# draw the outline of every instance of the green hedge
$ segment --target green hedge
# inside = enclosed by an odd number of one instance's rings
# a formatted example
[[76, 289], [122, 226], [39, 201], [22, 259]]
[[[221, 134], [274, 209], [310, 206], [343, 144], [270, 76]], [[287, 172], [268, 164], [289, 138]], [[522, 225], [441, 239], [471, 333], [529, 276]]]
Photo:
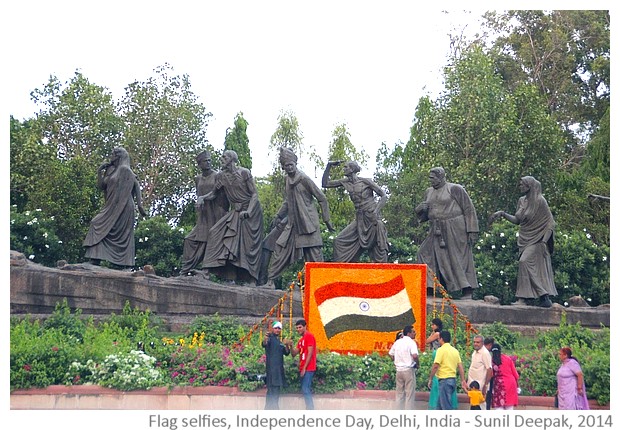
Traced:
[[[164, 334], [152, 313], [126, 307], [121, 315], [113, 315], [96, 325], [91, 318], [82, 318], [80, 310], [71, 313], [65, 301], [58, 304], [54, 313], [45, 323], [27, 318], [11, 318], [10, 390], [59, 384], [79, 384], [90, 383], [125, 390], [148, 388], [154, 386], [202, 386], [207, 385], [236, 386], [245, 391], [252, 391], [264, 385], [258, 376], [265, 372], [265, 358], [258, 333], [245, 345], [235, 345], [229, 338], [235, 334], [242, 335], [248, 331], [234, 318], [214, 316], [197, 318], [186, 333], [176, 336]], [[504, 351], [515, 359], [523, 395], [552, 395], [556, 389], [555, 375], [559, 366], [557, 352], [561, 346], [571, 346], [582, 365], [589, 398], [596, 399], [602, 404], [608, 404], [610, 391], [609, 328], [595, 331], [569, 324], [564, 319], [556, 329], [542, 332], [527, 346], [509, 345], [514, 339], [500, 322], [485, 327], [483, 333], [506, 343]], [[342, 390], [357, 389], [392, 390], [395, 384], [393, 364], [390, 358], [376, 353], [362, 356], [321, 352], [317, 358], [318, 366], [313, 385], [315, 393], [331, 393]], [[285, 368], [289, 386], [285, 391], [296, 393], [299, 389], [297, 359], [286, 357]], [[431, 364], [431, 353], [421, 353], [418, 381], [426, 381]], [[467, 370], [472, 350], [464, 345], [464, 334], [459, 330], [457, 344]], [[418, 391], [426, 390], [425, 384], [418, 384]], [[284, 337], [294, 335], [285, 328]], [[225, 343], [221, 333], [227, 333]], [[191, 333], [192, 328], [203, 330]]]

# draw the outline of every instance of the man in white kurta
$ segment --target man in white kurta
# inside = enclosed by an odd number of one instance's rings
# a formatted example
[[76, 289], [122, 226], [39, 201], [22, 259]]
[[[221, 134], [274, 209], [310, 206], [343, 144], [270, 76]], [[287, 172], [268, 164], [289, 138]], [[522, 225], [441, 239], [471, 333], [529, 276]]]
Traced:
[[476, 335], [473, 342], [473, 350], [471, 358], [471, 362], [468, 373], [467, 385], [469, 386], [473, 380], [478, 382], [483, 395], [486, 396], [489, 386], [490, 381], [493, 375], [491, 359], [491, 355], [487, 348], [484, 347], [484, 336]]
[[414, 339], [416, 334], [411, 325], [406, 325], [403, 331], [403, 337], [397, 340], [392, 346], [389, 352], [390, 357], [393, 359], [396, 370], [396, 400], [399, 409], [414, 409], [414, 401], [416, 385], [416, 372], [418, 357], [418, 348]]

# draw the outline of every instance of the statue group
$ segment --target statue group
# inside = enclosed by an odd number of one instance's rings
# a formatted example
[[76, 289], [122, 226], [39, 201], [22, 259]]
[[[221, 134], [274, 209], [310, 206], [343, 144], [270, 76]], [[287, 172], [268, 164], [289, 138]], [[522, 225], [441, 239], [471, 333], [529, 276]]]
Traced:
[[[281, 148], [279, 161], [286, 175], [284, 200], [265, 238], [263, 234], [263, 213], [253, 177], [248, 169], [239, 166], [236, 151], [224, 150], [220, 160], [221, 171], [213, 170], [211, 154], [206, 151], [197, 155], [196, 161], [201, 173], [195, 177], [196, 201], [196, 224], [184, 240], [181, 276], [212, 273], [225, 280], [250, 285], [266, 285], [271, 288], [287, 267], [301, 260], [308, 262], [324, 262], [320, 217], [329, 231], [335, 231], [330, 219], [330, 208], [324, 192], [298, 167], [296, 154], [290, 148]], [[417, 262], [428, 266], [427, 287], [433, 287], [434, 275], [449, 293], [459, 292], [467, 298], [478, 285], [472, 250], [479, 233], [478, 218], [473, 204], [464, 186], [446, 181], [445, 169], [436, 166], [429, 171], [430, 186], [425, 192], [423, 201], [414, 208], [420, 222], [428, 222], [429, 232], [418, 251]], [[98, 167], [97, 185], [104, 193], [105, 205], [92, 221], [84, 245], [87, 257], [95, 265], [103, 259], [121, 267], [133, 267], [135, 259], [134, 232], [135, 206], [144, 216], [139, 184], [130, 167], [129, 156], [123, 148], [115, 148], [110, 161]], [[515, 215], [498, 210], [489, 217], [489, 224], [501, 218], [519, 226], [519, 265], [516, 296], [519, 300], [538, 298], [542, 307], [551, 307], [550, 295], [556, 295], [550, 256], [553, 251], [554, 220], [538, 181], [529, 175], [519, 181], [520, 197]], [[322, 176], [322, 187], [326, 189], [343, 187], [354, 205], [355, 219], [334, 238], [332, 262], [358, 262], [365, 252], [371, 262], [384, 263], [388, 261], [387, 229], [380, 215], [387, 201], [386, 192], [371, 179], [359, 177], [360, 167], [356, 161], [329, 161]], [[331, 179], [332, 167], [343, 166], [344, 178]]]

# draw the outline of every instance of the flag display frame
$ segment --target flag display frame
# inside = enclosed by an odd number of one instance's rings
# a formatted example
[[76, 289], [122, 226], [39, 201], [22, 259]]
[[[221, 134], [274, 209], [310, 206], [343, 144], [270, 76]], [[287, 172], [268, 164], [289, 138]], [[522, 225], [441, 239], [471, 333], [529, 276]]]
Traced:
[[408, 324], [412, 324], [416, 332], [416, 342], [422, 350], [426, 340], [426, 274], [427, 268], [425, 264], [307, 262], [305, 266], [304, 315], [308, 329], [315, 337], [318, 350], [361, 355], [373, 353], [387, 354], [395, 339], [395, 334]]

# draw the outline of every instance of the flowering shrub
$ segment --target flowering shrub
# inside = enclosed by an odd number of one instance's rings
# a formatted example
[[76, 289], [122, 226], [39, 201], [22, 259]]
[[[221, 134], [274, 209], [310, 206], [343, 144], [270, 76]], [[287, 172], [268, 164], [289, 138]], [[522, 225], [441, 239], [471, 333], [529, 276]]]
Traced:
[[106, 387], [122, 390], [148, 389], [161, 384], [162, 377], [160, 369], [154, 368], [156, 359], [138, 350], [133, 350], [129, 352], [121, 352], [109, 355], [100, 364], [90, 359], [84, 365], [79, 362], [72, 362], [66, 375], [66, 381], [69, 385], [79, 383], [91, 383]]
[[53, 217], [48, 217], [39, 209], [30, 211], [18, 212], [16, 205], [12, 205], [10, 209], [10, 249], [19, 251], [32, 261], [47, 266], [55, 266], [57, 261], [63, 258], [63, 244], [56, 234], [56, 223]]
[[[195, 332], [185, 337], [161, 336], [154, 342], [140, 342], [146, 351], [136, 351], [137, 333], [148, 334], [139, 325], [123, 326], [111, 319], [95, 325], [91, 319], [85, 322], [81, 339], [57, 325], [46, 327], [37, 320], [11, 318], [10, 389], [40, 387], [57, 384], [97, 384], [122, 390], [147, 389], [153, 386], [235, 386], [244, 391], [253, 391], [264, 386], [264, 381], [257, 376], [265, 373], [265, 354], [258, 335], [245, 344], [237, 345], [207, 342], [202, 332]], [[521, 376], [519, 384], [523, 395], [552, 395], [556, 389], [556, 373], [560, 363], [556, 353], [561, 346], [570, 346], [581, 363], [589, 398], [596, 398], [602, 405], [609, 402], [610, 385], [609, 328], [594, 331], [568, 323], [564, 318], [558, 328], [539, 333], [531, 345], [510, 347], [503, 344], [504, 352], [515, 359], [517, 370]], [[394, 365], [388, 356], [375, 353], [363, 356], [338, 354], [326, 351], [318, 353], [313, 388], [315, 393], [333, 393], [341, 390], [394, 389], [395, 381]], [[283, 391], [298, 393], [300, 388], [298, 357], [285, 358], [285, 371], [289, 386]], [[432, 352], [420, 352], [417, 381], [426, 381], [432, 364]], [[457, 332], [457, 347], [460, 351], [464, 368], [468, 370], [472, 349], [464, 343], [465, 336], [459, 325]], [[496, 335], [504, 331], [497, 328], [485, 334]], [[418, 383], [417, 391], [427, 390], [424, 383]], [[63, 320], [70, 320], [70, 316], [64, 315]]]
[[610, 251], [609, 247], [605, 245], [599, 245], [593, 241], [591, 235], [585, 230], [568, 233], [556, 233], [555, 250], [552, 258], [555, 274], [555, 279], [558, 296], [554, 301], [567, 306], [569, 297], [576, 296], [582, 296], [591, 306], [596, 306], [610, 302], [610, 263], [609, 259]]
[[481, 299], [486, 295], [494, 295], [500, 299], [500, 303], [506, 305], [515, 301], [514, 290], [515, 292], [518, 267], [518, 251], [517, 242], [518, 226], [507, 223], [493, 223], [488, 232], [481, 233], [478, 242], [474, 247], [474, 257], [479, 287], [472, 292], [475, 299]]
[[[317, 354], [317, 369], [313, 381], [313, 390], [317, 393], [331, 393], [343, 390], [354, 389], [393, 389], [395, 385], [393, 364], [390, 358], [386, 356], [381, 356], [375, 353], [365, 356], [349, 355], [327, 352]], [[288, 391], [295, 392], [299, 390], [300, 384], [298, 364], [298, 359], [294, 358], [286, 369], [287, 379], [291, 385]]]
[[[556, 231], [552, 259], [556, 287], [558, 291], [558, 296], [549, 298], [556, 302], [568, 307], [568, 299], [573, 296], [582, 296], [592, 307], [609, 302], [610, 281], [609, 246], [596, 244], [587, 230], [570, 233]], [[515, 295], [519, 256], [517, 242], [519, 226], [506, 222], [492, 224], [487, 232], [481, 233], [478, 243], [474, 246], [474, 255], [479, 285], [473, 294], [475, 299], [480, 299], [487, 295], [494, 295], [500, 299], [501, 304], [509, 304], [515, 301]]]

